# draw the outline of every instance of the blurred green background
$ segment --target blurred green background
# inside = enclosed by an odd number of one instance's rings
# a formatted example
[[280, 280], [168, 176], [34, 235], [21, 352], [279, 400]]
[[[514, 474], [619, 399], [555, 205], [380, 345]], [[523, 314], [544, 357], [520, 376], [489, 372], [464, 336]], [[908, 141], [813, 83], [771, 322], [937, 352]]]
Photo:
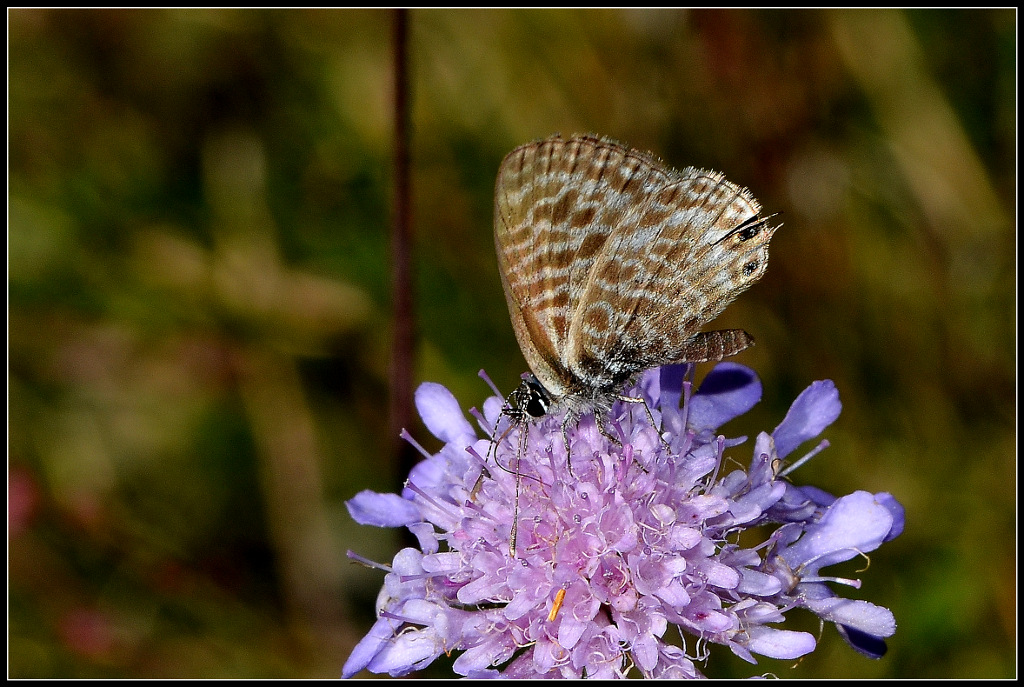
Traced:
[[[8, 354], [9, 677], [333, 677], [370, 623], [382, 574], [346, 561], [346, 548], [387, 563], [402, 542], [398, 532], [354, 525], [343, 503], [360, 489], [395, 490], [387, 416], [390, 333], [389, 239], [393, 140], [391, 11], [71, 11], [9, 10]], [[825, 435], [833, 445], [793, 476], [834, 492], [890, 491], [907, 507], [906, 533], [872, 555], [862, 590], [842, 592], [892, 608], [900, 625], [884, 660], [855, 655], [828, 626], [815, 653], [798, 663], [766, 660], [754, 668], [715, 651], [710, 676], [968, 678], [1016, 675], [1016, 11], [410, 11], [409, 39], [416, 328], [415, 381], [441, 381], [469, 408], [488, 396], [479, 368], [509, 391], [526, 367], [512, 333], [493, 254], [492, 197], [497, 164], [514, 146], [555, 133], [596, 132], [654, 152], [672, 165], [714, 168], [753, 191], [768, 212], [782, 212], [766, 277], [730, 307], [714, 326], [746, 328], [759, 343], [736, 358], [762, 375], [766, 397], [755, 410], [726, 427], [731, 436], [775, 427], [798, 392], [816, 378], [836, 381], [845, 410]], [[410, 430], [429, 449], [439, 445], [418, 422]], [[817, 633], [817, 623], [795, 611], [793, 622]], [[749, 460], [750, 443], [730, 455]]]

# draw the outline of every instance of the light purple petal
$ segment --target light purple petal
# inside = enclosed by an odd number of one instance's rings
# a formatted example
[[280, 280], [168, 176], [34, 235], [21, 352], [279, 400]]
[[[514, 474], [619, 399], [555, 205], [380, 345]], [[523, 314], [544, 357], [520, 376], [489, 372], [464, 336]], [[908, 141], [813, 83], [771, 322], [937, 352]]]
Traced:
[[[444, 483], [446, 477], [448, 465], [438, 454], [420, 461], [414, 465], [410, 471], [408, 482], [413, 484], [425, 491], [429, 491]], [[406, 486], [402, 490], [401, 496], [409, 501], [413, 498], [415, 491]]]
[[536, 589], [531, 589], [522, 591], [514, 595], [513, 599], [504, 607], [503, 612], [504, 616], [510, 620], [516, 620], [526, 614], [532, 609], [539, 604], [538, 594]]
[[382, 494], [368, 490], [364, 490], [345, 503], [353, 520], [361, 524], [382, 527], [399, 527], [422, 521], [423, 517], [415, 503], [402, 498], [396, 494]]
[[483, 406], [483, 416], [492, 426], [496, 423], [504, 407], [505, 400], [496, 396], [492, 396], [485, 399]]
[[439, 542], [436, 528], [432, 523], [426, 522], [412, 523], [407, 526], [411, 533], [416, 537], [418, 545], [423, 552], [429, 554], [436, 553], [439, 548]]
[[691, 600], [690, 596], [682, 585], [678, 580], [672, 580], [670, 583], [653, 591], [653, 595], [663, 600], [669, 607], [677, 609], [685, 609]]
[[829, 493], [816, 487], [809, 485], [805, 485], [796, 488], [801, 494], [815, 504], [821, 506], [827, 507], [832, 505], [835, 501], [836, 497]]
[[774, 481], [776, 477], [775, 455], [774, 440], [767, 432], [759, 432], [756, 438], [751, 465], [749, 472], [749, 479], [752, 487]]
[[565, 649], [561, 647], [546, 637], [541, 637], [534, 646], [533, 655], [533, 659], [535, 667], [540, 673], [544, 673], [556, 667], [560, 660], [564, 658]]
[[444, 442], [468, 445], [474, 442], [477, 438], [472, 426], [465, 417], [457, 400], [451, 392], [441, 384], [425, 382], [417, 388], [415, 395], [415, 405], [427, 429], [436, 437]]
[[797, 397], [784, 419], [772, 433], [779, 458], [785, 458], [802, 443], [817, 436], [827, 427], [838, 418], [842, 408], [835, 385], [830, 379], [814, 382]]
[[489, 677], [501, 677], [497, 671], [488, 671], [488, 666], [499, 665], [512, 656], [515, 648], [514, 643], [509, 636], [498, 634], [493, 634], [480, 644], [465, 651], [457, 658], [453, 665], [455, 672], [462, 675], [472, 676], [481, 675]]
[[342, 677], [346, 679], [351, 678], [366, 667], [393, 635], [394, 631], [392, 627], [393, 621], [387, 618], [379, 618], [364, 638], [358, 643], [345, 663], [342, 672]]
[[422, 566], [424, 571], [434, 573], [449, 573], [453, 574], [459, 571], [462, 563], [461, 556], [458, 552], [451, 551], [442, 553], [434, 553], [430, 555], [424, 555], [422, 559]]
[[[483, 670], [474, 670], [468, 671], [465, 675], [468, 680], [486, 679], [501, 679], [504, 675], [496, 669], [487, 669]], [[453, 669], [456, 669], [457, 659], [456, 664], [453, 664]]]
[[749, 640], [746, 645], [750, 651], [768, 657], [782, 659], [793, 659], [804, 655], [814, 650], [815, 642], [814, 636], [808, 633], [770, 628], [761, 626], [748, 629]]
[[826, 511], [819, 522], [809, 526], [801, 538], [782, 552], [782, 556], [794, 570], [803, 565], [804, 575], [813, 575], [820, 568], [849, 559], [859, 554], [874, 550], [882, 543], [892, 527], [893, 518], [888, 508], [876, 500], [874, 495], [865, 491], [858, 491], [838, 499]]
[[730, 507], [734, 523], [739, 524], [750, 522], [767, 510], [782, 498], [786, 490], [785, 482], [770, 482], [761, 485], [733, 501]]
[[660, 656], [659, 667], [652, 673], [652, 677], [659, 679], [695, 679], [705, 677], [696, 670], [693, 663], [680, 648], [671, 645], [659, 644], [659, 651]]
[[716, 610], [702, 609], [699, 602], [683, 609], [682, 615], [688, 619], [697, 631], [713, 634], [733, 629], [735, 624], [733, 618], [726, 614]]
[[885, 537], [884, 541], [890, 541], [901, 534], [905, 525], [905, 508], [892, 495], [886, 492], [876, 493], [875, 497], [880, 503], [888, 509], [893, 517], [893, 523], [889, 533]]
[[657, 665], [658, 657], [658, 642], [652, 637], [646, 636], [640, 638], [632, 644], [631, 654], [642, 671], [650, 671]]
[[694, 567], [699, 573], [701, 578], [706, 580], [709, 585], [724, 589], [733, 589], [740, 583], [740, 574], [733, 567], [719, 563], [709, 559]]
[[406, 632], [395, 637], [384, 645], [381, 649], [370, 661], [367, 667], [374, 673], [387, 673], [394, 677], [404, 675], [414, 670], [424, 667], [434, 660], [442, 651], [441, 644], [435, 634], [429, 630], [415, 630]]
[[568, 613], [565, 613], [560, 620], [557, 635], [560, 644], [567, 649], [572, 650], [584, 633], [590, 626], [590, 618], [578, 620]]
[[847, 626], [877, 637], [888, 637], [893, 635], [896, 630], [895, 618], [890, 610], [865, 601], [833, 597], [825, 599], [815, 599], [806, 601], [804, 605], [824, 620]]
[[737, 363], [723, 362], [715, 366], [703, 380], [699, 389], [690, 399], [688, 410], [688, 424], [698, 430], [704, 429], [715, 430], [724, 424], [749, 410], [760, 400], [762, 393], [762, 386], [757, 376], [751, 369]]
[[689, 377], [691, 366], [686, 364], [665, 365], [659, 369], [659, 384], [662, 407], [679, 408], [682, 394], [682, 384]]
[[645, 398], [652, 399], [656, 405], [662, 396], [661, 391], [661, 371], [657, 368], [653, 368], [643, 373], [635, 385], [642, 393]]
[[429, 626], [435, 626], [435, 620], [444, 614], [444, 610], [438, 603], [422, 599], [413, 598], [406, 601], [401, 607], [401, 614], [403, 618], [414, 624]]
[[747, 569], [741, 569], [741, 579], [737, 589], [738, 592], [764, 597], [769, 597], [779, 592], [782, 587], [781, 583], [777, 577], [764, 573]]
[[423, 572], [422, 562], [424, 556], [422, 552], [412, 547], [406, 547], [397, 552], [392, 563], [392, 570], [399, 576], [417, 576]]
[[[775, 604], [764, 602], [756, 602], [750, 599], [751, 604], [740, 610], [737, 610], [737, 614], [741, 617], [741, 623], [749, 625], [757, 624], [759, 625], [782, 622], [785, 618], [781, 610]], [[741, 604], [737, 604], [733, 607], [734, 611]]]

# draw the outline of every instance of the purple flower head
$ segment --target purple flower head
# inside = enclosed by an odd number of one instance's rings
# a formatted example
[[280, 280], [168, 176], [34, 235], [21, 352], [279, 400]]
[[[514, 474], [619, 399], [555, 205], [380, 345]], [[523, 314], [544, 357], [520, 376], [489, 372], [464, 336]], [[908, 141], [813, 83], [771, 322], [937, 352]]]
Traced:
[[[563, 431], [561, 415], [510, 427], [499, 396], [489, 398], [477, 418], [486, 436], [480, 439], [449, 391], [437, 384], [424, 383], [416, 393], [417, 407], [428, 429], [446, 445], [414, 467], [401, 496], [363, 491], [347, 503], [352, 517], [362, 524], [409, 527], [419, 545], [399, 552], [387, 571], [377, 604], [377, 621], [350, 656], [342, 672], [348, 678], [364, 669], [397, 676], [422, 668], [443, 653], [456, 655], [454, 671], [469, 677], [622, 677], [631, 672], [654, 678], [703, 677], [695, 666], [718, 643], [754, 664], [756, 655], [792, 660], [815, 649], [815, 636], [780, 627], [791, 608], [803, 608], [836, 625], [841, 636], [859, 651], [878, 658], [884, 651], [884, 638], [895, 633], [895, 620], [888, 609], [836, 595], [834, 585], [859, 587], [859, 581], [822, 576], [822, 568], [866, 554], [903, 531], [903, 509], [891, 495], [857, 492], [837, 499], [815, 488], [793, 486], [780, 471], [782, 459], [837, 419], [841, 407], [832, 382], [816, 382], [801, 394], [775, 432], [758, 435], [748, 469], [728, 470], [725, 452], [746, 440], [721, 437], [718, 427], [749, 410], [761, 397], [761, 384], [752, 370], [734, 363], [719, 363], [692, 395], [685, 365], [648, 371], [626, 394], [644, 398], [647, 405], [617, 402], [602, 432], [591, 415]], [[755, 527], [761, 542], [750, 542], [739, 535]]]

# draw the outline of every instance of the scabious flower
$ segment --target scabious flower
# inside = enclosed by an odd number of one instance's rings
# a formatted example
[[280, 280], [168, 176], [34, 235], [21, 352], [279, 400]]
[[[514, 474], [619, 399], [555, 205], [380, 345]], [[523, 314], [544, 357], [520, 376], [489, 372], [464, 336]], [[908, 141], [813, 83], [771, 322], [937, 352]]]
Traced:
[[450, 392], [439, 384], [422, 384], [415, 401], [426, 426], [445, 445], [414, 467], [401, 495], [363, 491], [347, 503], [352, 518], [363, 524], [410, 528], [419, 546], [399, 551], [387, 571], [377, 603], [377, 621], [345, 662], [344, 678], [364, 670], [397, 676], [425, 667], [442, 653], [458, 653], [453, 670], [468, 677], [622, 677], [631, 672], [653, 678], [703, 677], [697, 668], [711, 644], [722, 644], [753, 664], [757, 655], [792, 660], [815, 649], [815, 636], [778, 627], [790, 609], [804, 608], [837, 627], [841, 636], [858, 651], [879, 658], [896, 627], [892, 612], [869, 602], [838, 597], [832, 585], [859, 587], [859, 581], [822, 576], [820, 569], [868, 553], [903, 531], [903, 509], [890, 494], [859, 491], [837, 499], [816, 488], [793, 486], [782, 469], [784, 459], [838, 418], [841, 406], [833, 382], [816, 382], [802, 392], [775, 431], [757, 436], [749, 469], [733, 469], [724, 452], [746, 441], [718, 435], [718, 427], [749, 410], [761, 397], [761, 384], [750, 368], [721, 362], [706, 376], [697, 392], [690, 395], [691, 368], [677, 365], [649, 371], [626, 394], [645, 399], [649, 413], [640, 404], [617, 403], [603, 433], [590, 415], [564, 431], [560, 415], [511, 426], [499, 395], [488, 399], [477, 419], [486, 436], [479, 437]]

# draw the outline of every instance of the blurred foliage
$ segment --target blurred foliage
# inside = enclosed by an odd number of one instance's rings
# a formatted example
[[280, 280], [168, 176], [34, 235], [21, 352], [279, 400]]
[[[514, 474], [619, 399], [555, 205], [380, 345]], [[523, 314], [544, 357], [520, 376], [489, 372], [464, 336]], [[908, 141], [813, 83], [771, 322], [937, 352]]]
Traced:
[[[392, 20], [389, 11], [95, 10], [8, 10], [9, 675], [13, 677], [333, 677], [370, 622], [382, 575], [347, 562], [345, 548], [387, 562], [400, 545], [399, 534], [352, 524], [342, 504], [360, 489], [395, 490], [387, 432]], [[795, 395], [814, 379], [835, 379], [845, 411], [826, 434], [833, 445], [794, 476], [836, 492], [892, 491], [907, 508], [906, 533], [874, 554], [857, 596], [892, 608], [900, 625], [886, 658], [873, 662], [850, 651], [829, 626], [816, 652], [797, 664], [767, 660], [755, 668], [718, 652], [705, 672], [715, 676], [991, 678], [1015, 676], [1016, 629], [1015, 394], [1016, 10], [896, 11], [413, 10], [410, 15], [413, 211], [416, 239], [417, 379], [444, 382], [468, 408], [488, 396], [479, 368], [508, 390], [525, 366], [512, 334], [493, 255], [491, 220], [494, 174], [503, 155], [519, 144], [554, 133], [596, 132], [651, 150], [673, 165], [712, 167], [751, 189], [768, 211], [783, 213], [766, 278], [732, 305], [715, 326], [745, 328], [759, 343], [737, 359], [757, 369], [767, 390], [759, 407], [727, 429], [735, 436], [775, 427]], [[410, 430], [428, 449], [438, 444], [418, 425]]]

